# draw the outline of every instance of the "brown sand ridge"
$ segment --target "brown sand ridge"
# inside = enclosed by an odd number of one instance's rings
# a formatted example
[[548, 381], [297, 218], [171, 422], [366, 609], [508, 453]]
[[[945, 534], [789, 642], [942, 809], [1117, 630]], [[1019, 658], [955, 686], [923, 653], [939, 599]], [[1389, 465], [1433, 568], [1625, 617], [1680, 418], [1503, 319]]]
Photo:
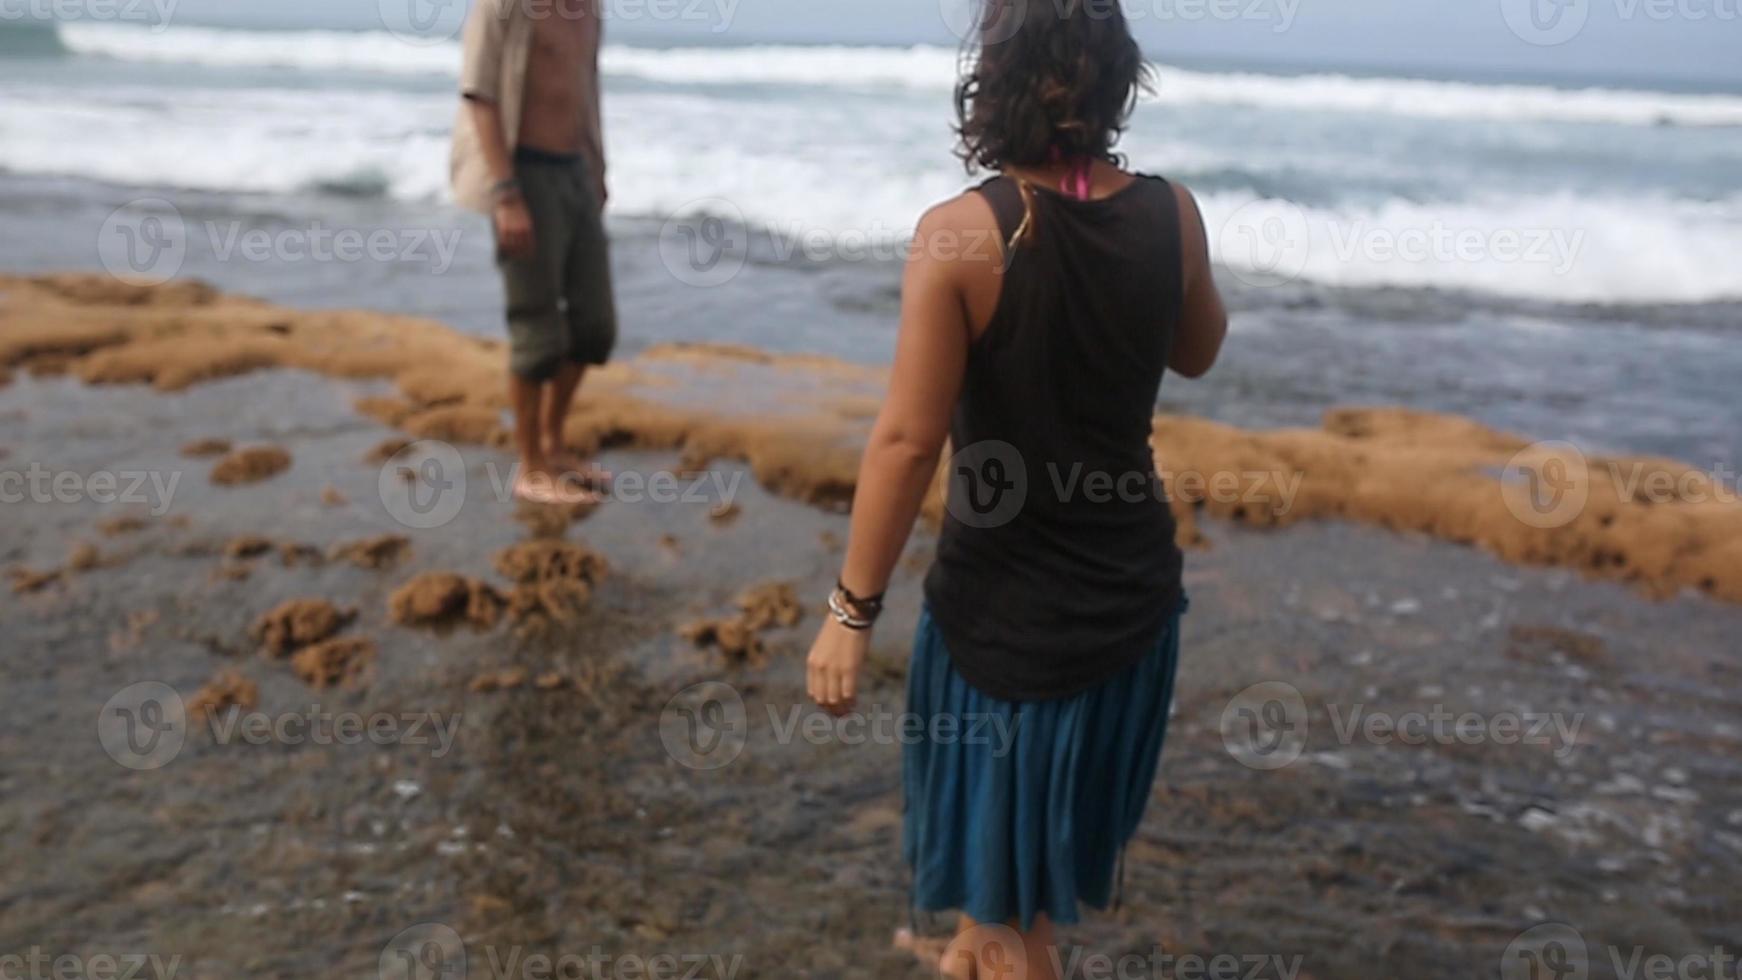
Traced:
[[202, 438], [187, 442], [180, 449], [180, 454], [185, 457], [192, 458], [199, 458], [223, 455], [231, 451], [232, 445], [229, 440], [218, 438]]
[[[1481, 547], [1517, 564], [1569, 567], [1596, 577], [1621, 580], [1659, 597], [1690, 587], [1732, 602], [1742, 602], [1742, 510], [1733, 491], [1692, 466], [1662, 459], [1571, 455], [1455, 417], [1400, 409], [1339, 409], [1326, 413], [1323, 428], [1255, 433], [1200, 420], [1170, 417], [1157, 419], [1158, 468], [1176, 473], [1233, 474], [1239, 478], [1240, 492], [1196, 494], [1207, 513], [1254, 526], [1283, 526], [1307, 519], [1340, 518]], [[1534, 513], [1524, 481], [1503, 482], [1502, 474], [1513, 460], [1544, 473], [1566, 474], [1567, 487], [1585, 503]], [[1285, 507], [1285, 484], [1298, 478], [1298, 492]], [[1665, 495], [1651, 490], [1668, 486], [1680, 488]], [[1175, 476], [1176, 497], [1185, 482]]]
[[290, 454], [279, 446], [251, 446], [234, 450], [223, 456], [215, 463], [209, 477], [212, 483], [224, 486], [234, 486], [259, 482], [276, 475], [289, 468], [292, 462]]
[[[1500, 478], [1505, 466], [1529, 442], [1456, 417], [1396, 409], [1332, 410], [1319, 428], [1252, 432], [1191, 418], [1157, 419], [1158, 466], [1165, 472], [1234, 480], [1232, 494], [1176, 478], [1172, 483], [1184, 543], [1200, 543], [1193, 510], [1256, 526], [1283, 526], [1302, 519], [1341, 518], [1480, 546], [1511, 562], [1567, 567], [1636, 585], [1657, 596], [1688, 587], [1742, 603], [1742, 504], [1685, 464], [1653, 459], [1592, 458], [1584, 488], [1589, 502], [1553, 526], [1539, 526], [1516, 515], [1517, 489]], [[387, 379], [398, 393], [363, 400], [358, 409], [413, 436], [492, 444], [504, 440], [503, 346], [425, 320], [361, 311], [299, 311], [223, 294], [196, 282], [134, 288], [100, 276], [64, 275], [33, 278], [0, 277], [0, 367], [66, 371], [89, 383], [148, 383], [170, 392], [201, 381], [268, 368], [295, 368], [338, 378]], [[725, 345], [665, 345], [592, 373], [564, 433], [579, 452], [614, 446], [681, 450], [688, 467], [714, 459], [744, 460], [764, 487], [803, 502], [837, 507], [851, 500], [859, 453], [885, 372], [815, 356], [780, 355]], [[1633, 476], [1654, 474], [1693, 491], [1668, 500], [1628, 487]], [[467, 586], [459, 591], [462, 613], [480, 592]], [[942, 508], [935, 492], [926, 509], [935, 521]], [[1299, 480], [1297, 496], [1282, 492]]]

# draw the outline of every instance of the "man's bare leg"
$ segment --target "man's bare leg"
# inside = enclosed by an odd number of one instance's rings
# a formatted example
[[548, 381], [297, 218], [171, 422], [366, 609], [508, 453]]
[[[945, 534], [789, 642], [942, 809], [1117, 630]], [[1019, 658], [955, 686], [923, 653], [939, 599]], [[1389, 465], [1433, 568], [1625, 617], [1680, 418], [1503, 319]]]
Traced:
[[551, 467], [560, 472], [576, 474], [582, 484], [601, 486], [609, 482], [611, 474], [595, 464], [589, 465], [577, 454], [568, 449], [564, 433], [567, 420], [580, 385], [586, 373], [586, 365], [571, 361], [564, 363], [548, 386], [544, 400], [542, 424], [544, 455]]
[[515, 441], [519, 459], [519, 469], [514, 482], [513, 492], [517, 498], [536, 503], [577, 503], [589, 499], [585, 491], [553, 470], [546, 452], [543, 422], [547, 383], [527, 380], [511, 373], [510, 398], [515, 417]]
[[572, 468], [576, 460], [567, 450], [564, 432], [567, 419], [586, 369], [584, 365], [571, 361], [565, 361], [546, 387], [541, 407], [542, 416], [543, 453], [554, 467]]

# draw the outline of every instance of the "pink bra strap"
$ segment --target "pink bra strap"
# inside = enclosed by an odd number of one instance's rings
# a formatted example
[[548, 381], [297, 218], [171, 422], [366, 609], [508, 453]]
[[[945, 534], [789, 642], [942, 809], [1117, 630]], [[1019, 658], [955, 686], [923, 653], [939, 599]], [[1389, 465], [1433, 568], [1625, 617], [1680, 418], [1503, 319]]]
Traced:
[[1079, 157], [1072, 162], [1070, 170], [1061, 182], [1061, 192], [1080, 201], [1090, 200], [1091, 186], [1092, 160], [1087, 157]]

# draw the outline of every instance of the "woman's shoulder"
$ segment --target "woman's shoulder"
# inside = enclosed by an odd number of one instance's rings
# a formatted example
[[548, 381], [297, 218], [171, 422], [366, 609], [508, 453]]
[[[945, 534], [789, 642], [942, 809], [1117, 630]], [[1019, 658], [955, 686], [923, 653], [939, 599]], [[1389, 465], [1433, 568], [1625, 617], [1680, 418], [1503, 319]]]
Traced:
[[974, 257], [981, 249], [996, 248], [1000, 224], [995, 204], [984, 191], [990, 181], [933, 204], [920, 216], [915, 233], [915, 251], [945, 259]]

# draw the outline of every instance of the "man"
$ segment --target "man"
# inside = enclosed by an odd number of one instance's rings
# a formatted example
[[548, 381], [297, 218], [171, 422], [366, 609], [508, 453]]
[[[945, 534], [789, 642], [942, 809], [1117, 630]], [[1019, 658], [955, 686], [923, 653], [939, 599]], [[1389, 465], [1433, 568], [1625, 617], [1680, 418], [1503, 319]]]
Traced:
[[461, 112], [455, 128], [452, 183], [459, 203], [491, 216], [505, 289], [510, 340], [510, 389], [520, 467], [513, 490], [517, 498], [542, 503], [575, 503], [597, 498], [588, 488], [610, 478], [601, 468], [587, 466], [564, 446], [563, 427], [587, 366], [607, 363], [616, 342], [616, 317], [602, 213], [606, 195], [598, 70], [602, 25], [597, 0], [477, 0], [465, 30]]

